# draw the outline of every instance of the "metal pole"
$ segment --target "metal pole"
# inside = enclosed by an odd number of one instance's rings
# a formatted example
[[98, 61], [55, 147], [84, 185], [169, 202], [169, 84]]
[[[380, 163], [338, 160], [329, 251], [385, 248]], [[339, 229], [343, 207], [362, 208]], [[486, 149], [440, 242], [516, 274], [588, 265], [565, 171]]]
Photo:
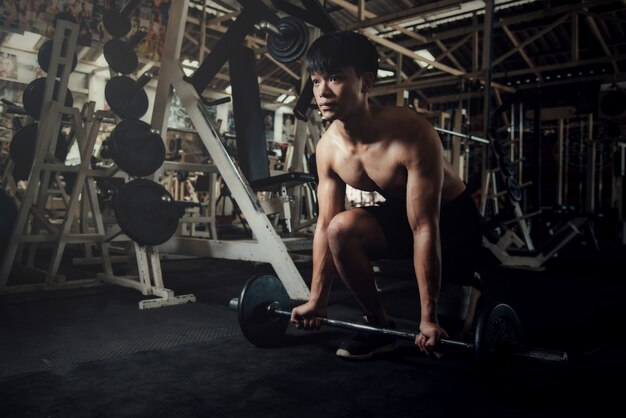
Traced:
[[564, 157], [563, 153], [564, 137], [564, 119], [560, 117], [559, 122], [558, 134], [557, 155], [557, 165], [558, 169], [557, 174], [557, 205], [560, 206], [563, 204], [563, 174], [564, 168], [563, 161]]

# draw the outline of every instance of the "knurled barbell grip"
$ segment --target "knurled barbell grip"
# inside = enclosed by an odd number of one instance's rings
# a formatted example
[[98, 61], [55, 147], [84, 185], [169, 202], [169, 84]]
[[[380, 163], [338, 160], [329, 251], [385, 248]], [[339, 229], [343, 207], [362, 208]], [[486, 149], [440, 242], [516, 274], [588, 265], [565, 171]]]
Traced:
[[[316, 317], [321, 323], [333, 327], [365, 332], [375, 334], [384, 334], [411, 341], [415, 341], [418, 334], [408, 331], [399, 330], [388, 328], [383, 328], [333, 319], [321, 317]], [[450, 349], [453, 350], [466, 350], [473, 351], [475, 345], [447, 339], [440, 339], [438, 347], [444, 350]], [[272, 314], [291, 317], [290, 312], [272, 308], [272, 303], [268, 307], [268, 311]]]
[[[358, 324], [345, 321], [331, 319], [327, 318], [319, 317], [317, 319], [322, 323], [329, 326], [378, 334], [383, 334], [395, 336], [399, 338], [414, 341], [417, 335], [413, 332], [384, 328], [375, 327], [363, 324]], [[439, 346], [444, 349], [468, 350], [473, 351], [475, 345], [456, 341], [444, 339], [440, 339]], [[268, 317], [277, 316], [291, 317], [291, 312], [280, 310], [277, 302], [268, 303], [267, 310]], [[230, 309], [237, 310], [239, 303], [238, 298], [232, 298], [229, 302]]]
[[[520, 359], [551, 365], [564, 366], [568, 361], [568, 357], [566, 352], [526, 346], [522, 345], [518, 345], [507, 348], [502, 346], [502, 354], [511, 356]], [[329, 326], [377, 334], [381, 334], [394, 336], [405, 340], [414, 341], [418, 334], [412, 332], [379, 327], [320, 317], [316, 317], [321, 323]], [[458, 351], [474, 353], [477, 347], [473, 344], [447, 339], [440, 339], [436, 348], [443, 351]], [[274, 303], [268, 304], [268, 315], [277, 315], [290, 317], [292, 313], [278, 309]]]
[[[568, 357], [567, 353], [562, 351], [531, 347], [522, 345], [517, 345], [508, 347], [500, 347], [501, 352], [500, 354], [547, 365], [563, 367], [568, 364]], [[375, 327], [364, 324], [360, 324], [320, 317], [317, 317], [320, 323], [334, 327], [376, 334], [381, 334], [395, 336], [402, 339], [414, 341], [418, 334], [412, 332], [386, 328]], [[440, 339], [437, 348], [443, 351], [463, 351], [472, 353], [476, 353], [476, 345], [448, 339]], [[281, 310], [278, 302], [272, 302], [267, 304], [267, 313], [269, 318], [278, 316], [291, 317], [291, 312], [287, 311]], [[229, 303], [229, 307], [234, 310], [238, 309], [239, 302], [238, 298], [232, 298]]]

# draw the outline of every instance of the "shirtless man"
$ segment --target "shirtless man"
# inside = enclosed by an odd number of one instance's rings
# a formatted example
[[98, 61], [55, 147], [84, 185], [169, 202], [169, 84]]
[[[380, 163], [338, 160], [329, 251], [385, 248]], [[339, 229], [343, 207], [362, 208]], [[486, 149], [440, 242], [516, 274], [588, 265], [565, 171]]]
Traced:
[[[409, 108], [369, 106], [368, 95], [377, 75], [378, 58], [375, 46], [362, 35], [352, 32], [339, 32], [319, 37], [307, 51], [306, 64], [312, 80], [314, 96], [323, 118], [332, 122], [318, 143], [316, 153], [319, 211], [313, 243], [313, 267], [310, 300], [292, 310], [291, 322], [297, 327], [309, 330], [319, 329], [320, 324], [316, 317], [325, 316], [333, 279], [338, 274], [360, 304], [366, 323], [381, 327], [393, 327], [377, 293], [371, 261], [378, 258], [412, 258], [419, 290], [420, 325], [415, 344], [426, 354], [442, 355], [435, 348], [439, 339], [459, 331], [467, 312], [469, 289], [474, 282], [475, 263], [481, 243], [480, 215], [463, 182], [444, 159], [441, 141], [431, 124]], [[360, 333], [337, 349], [337, 356], [352, 359], [367, 359], [375, 354], [395, 349], [397, 342], [393, 337]], [[361, 190], [378, 192], [387, 200], [380, 206], [345, 209], [346, 184]], [[442, 282], [445, 288], [461, 289], [460, 315], [444, 323], [446, 316], [439, 308]]]

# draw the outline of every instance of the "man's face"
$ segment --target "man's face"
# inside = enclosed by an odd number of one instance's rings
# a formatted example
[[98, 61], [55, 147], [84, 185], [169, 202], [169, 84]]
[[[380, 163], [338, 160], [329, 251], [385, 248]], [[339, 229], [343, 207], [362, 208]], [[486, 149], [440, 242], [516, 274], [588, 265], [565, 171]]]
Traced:
[[363, 100], [366, 100], [363, 87], [363, 77], [357, 76], [353, 67], [347, 67], [329, 74], [316, 72], [311, 74], [311, 79], [313, 83], [313, 93], [317, 104], [321, 112], [323, 118], [330, 121], [344, 117], [360, 106]]

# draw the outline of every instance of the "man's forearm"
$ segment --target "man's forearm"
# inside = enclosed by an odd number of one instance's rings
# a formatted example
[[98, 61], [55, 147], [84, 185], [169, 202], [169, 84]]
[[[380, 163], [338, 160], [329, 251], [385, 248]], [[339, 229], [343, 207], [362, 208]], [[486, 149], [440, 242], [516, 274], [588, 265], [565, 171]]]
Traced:
[[328, 243], [326, 229], [322, 227], [318, 227], [315, 232], [313, 243], [313, 268], [310, 300], [322, 303], [324, 306], [328, 304], [328, 300], [331, 286], [333, 280], [336, 275], [336, 270], [330, 249]]
[[437, 322], [437, 306], [440, 292], [441, 270], [440, 256], [438, 246], [433, 243], [438, 241], [438, 240], [421, 236], [418, 233], [414, 238], [414, 264], [420, 297], [421, 317], [422, 321]]

